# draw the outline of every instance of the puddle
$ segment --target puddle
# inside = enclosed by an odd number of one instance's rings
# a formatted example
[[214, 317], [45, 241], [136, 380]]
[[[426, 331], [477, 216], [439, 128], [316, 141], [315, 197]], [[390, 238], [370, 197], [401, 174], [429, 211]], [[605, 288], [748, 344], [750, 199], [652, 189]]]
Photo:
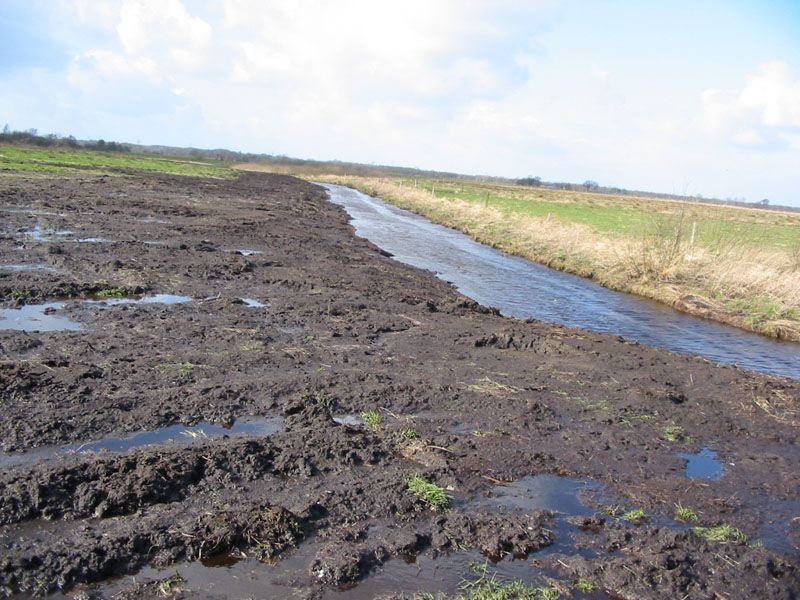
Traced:
[[84, 301], [85, 303], [94, 304], [104, 304], [110, 306], [119, 305], [142, 304], [165, 304], [169, 305], [180, 304], [189, 302], [193, 299], [188, 296], [169, 294], [155, 294], [132, 298], [128, 297], [124, 298], [108, 298]]
[[546, 510], [562, 516], [581, 516], [594, 514], [595, 510], [586, 505], [584, 498], [591, 493], [596, 495], [604, 489], [602, 485], [590, 479], [578, 479], [546, 474], [545, 475], [527, 476], [507, 485], [495, 486], [485, 498], [478, 500], [477, 505], [482, 506], [503, 507], [530, 510]]
[[57, 237], [63, 237], [73, 235], [74, 231], [64, 230], [43, 229], [38, 223], [34, 228], [23, 232], [26, 235], [37, 241], [47, 242], [52, 241]]
[[140, 217], [134, 219], [135, 222], [144, 223], [167, 224], [171, 223], [167, 220], [154, 217]]
[[146, 446], [176, 444], [187, 444], [220, 437], [265, 437], [283, 431], [283, 417], [254, 417], [239, 419], [229, 428], [206, 422], [201, 422], [193, 426], [179, 425], [166, 426], [152, 431], [136, 433], [126, 437], [110, 437], [91, 442], [70, 444], [66, 446], [41, 448], [22, 453], [0, 455], [0, 468], [27, 465], [42, 461], [53, 460], [70, 455], [103, 452], [122, 453]]
[[82, 238], [77, 240], [78, 243], [115, 243], [116, 240], [94, 237], [90, 237], [88, 238]]
[[338, 415], [332, 417], [335, 422], [341, 425], [354, 426], [363, 426], [366, 424], [359, 414], [347, 414], [345, 415]]
[[[82, 325], [66, 316], [55, 313], [65, 306], [66, 302], [49, 302], [51, 303], [25, 305], [18, 308], [0, 309], [0, 330], [5, 330], [50, 332], [59, 331], [78, 331], [83, 329]], [[190, 302], [193, 298], [186, 296], [167, 294], [144, 295], [139, 298], [113, 298], [90, 300], [78, 300], [79, 304], [106, 306], [140, 304], [163, 304], [172, 305]]]
[[245, 303], [248, 307], [257, 308], [264, 308], [266, 305], [257, 300], [250, 298], [240, 298], [241, 301]]
[[536, 553], [537, 557], [561, 553], [572, 555], [580, 555], [588, 559], [597, 557], [597, 551], [590, 548], [577, 548], [572, 537], [581, 533], [577, 526], [569, 522], [568, 518], [575, 517], [590, 516], [597, 513], [596, 509], [588, 505], [590, 499], [597, 504], [614, 504], [610, 495], [602, 484], [587, 478], [571, 478], [545, 474], [546, 475], [527, 476], [507, 485], [499, 485], [494, 487], [483, 497], [471, 502], [471, 506], [490, 508], [502, 508], [529, 511], [545, 510], [554, 514], [552, 529], [555, 534], [555, 538], [552, 544]]
[[9, 213], [22, 214], [27, 214], [43, 216], [52, 216], [65, 217], [66, 215], [62, 213], [58, 213], [35, 209], [4, 208], [0, 208], [0, 211]]
[[680, 457], [687, 460], [685, 473], [688, 478], [694, 479], [717, 480], [723, 477], [724, 471], [722, 464], [717, 458], [715, 451], [709, 447], [704, 447], [697, 454], [687, 453], [677, 453]]
[[0, 264], [0, 270], [23, 271], [39, 271], [55, 273], [60, 273], [61, 270], [43, 263], [37, 263], [35, 264]]
[[145, 567], [133, 575], [113, 579], [103, 584], [78, 587], [67, 595], [54, 594], [54, 598], [74, 598], [74, 591], [92, 591], [104, 598], [123, 597], [123, 592], [135, 584], [144, 584], [172, 577], [177, 571], [186, 581], [182, 589], [198, 592], [204, 597], [239, 599], [248, 598], [282, 598], [307, 597], [301, 593], [308, 590], [311, 583], [309, 568], [319, 548], [318, 544], [307, 542], [275, 564], [263, 563], [250, 559], [238, 560], [228, 555], [222, 555], [194, 562], [182, 562], [163, 569]]
[[[510, 557], [497, 562], [490, 562], [478, 551], [461, 551], [433, 559], [424, 555], [411, 557], [407, 560], [398, 559], [390, 560], [354, 587], [340, 590], [328, 590], [322, 595], [323, 599], [371, 600], [375, 598], [400, 596], [407, 597], [416, 594], [444, 595], [453, 596], [463, 592], [466, 583], [478, 580], [479, 576], [476, 571], [481, 572], [486, 569], [485, 578], [499, 582], [521, 581], [533, 587], [547, 587], [543, 576], [556, 576], [534, 566], [529, 559], [516, 560]], [[577, 599], [596, 598], [607, 598], [602, 594], [586, 595], [573, 591], [571, 598]]]
[[18, 308], [0, 309], [0, 330], [9, 330], [35, 332], [78, 331], [83, 329], [82, 325], [66, 316], [55, 313], [64, 306], [65, 302], [52, 302], [43, 304], [31, 305], [25, 305]]
[[[180, 563], [164, 569], [144, 568], [134, 576], [124, 577], [100, 586], [82, 586], [78, 589], [101, 591], [103, 597], [116, 597], [135, 582], [142, 584], [171, 577], [177, 571], [186, 581], [184, 590], [202, 591], [204, 596], [219, 598], [282, 598], [307, 597], [313, 583], [310, 567], [320, 547], [317, 543], [305, 542], [295, 551], [276, 563], [268, 564], [250, 560], [236, 560], [226, 556], [188, 563]], [[506, 559], [491, 564], [478, 551], [461, 551], [434, 559], [424, 556], [391, 559], [357, 584], [340, 588], [328, 588], [313, 596], [326, 600], [371, 600], [375, 598], [426, 593], [455, 595], [463, 591], [464, 582], [478, 579], [474, 569], [486, 570], [486, 578], [501, 582], [522, 581], [533, 586], [544, 586], [543, 571], [533, 566], [529, 560]], [[582, 595], [574, 592], [572, 598], [579, 599], [607, 597], [603, 595]]]
[[794, 500], [773, 500], [769, 504], [770, 513], [766, 520], [759, 526], [758, 538], [769, 549], [789, 555], [798, 555], [800, 551], [800, 501]]
[[239, 254], [243, 256], [250, 256], [254, 255], [263, 254], [263, 251], [248, 249], [235, 249], [231, 252]]

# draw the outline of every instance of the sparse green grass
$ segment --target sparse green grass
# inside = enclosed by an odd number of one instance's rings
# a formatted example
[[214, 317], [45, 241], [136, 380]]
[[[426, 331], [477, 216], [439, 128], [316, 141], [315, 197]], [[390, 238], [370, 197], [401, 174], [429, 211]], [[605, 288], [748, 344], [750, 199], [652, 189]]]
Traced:
[[488, 565], [484, 564], [473, 565], [472, 570], [479, 576], [475, 579], [465, 580], [461, 587], [461, 592], [456, 595], [435, 594], [422, 592], [411, 596], [411, 600], [557, 600], [560, 596], [559, 591], [552, 587], [538, 586], [533, 586], [517, 580], [507, 581], [500, 580], [495, 574], [488, 574]]
[[157, 581], [155, 586], [157, 595], [164, 597], [172, 596], [177, 593], [180, 593], [186, 589], [182, 586], [188, 581], [176, 571], [175, 574], [168, 578]]
[[622, 511], [621, 507], [617, 505], [605, 505], [600, 508], [601, 512], [611, 517], [615, 517], [619, 515]]
[[127, 169], [174, 174], [178, 175], [221, 178], [236, 178], [236, 172], [225, 166], [222, 162], [206, 160], [121, 153], [107, 153], [88, 150], [62, 149], [48, 149], [3, 145], [0, 149], [0, 171], [7, 170], [32, 172], [61, 173], [79, 171], [85, 173], [88, 167], [94, 172], [102, 172], [106, 170]]
[[621, 519], [632, 523], [637, 526], [645, 523], [648, 519], [647, 512], [643, 509], [639, 508], [637, 509], [632, 509], [625, 512], [621, 515]]
[[594, 593], [597, 589], [597, 585], [593, 582], [587, 579], [583, 578], [579, 578], [574, 581], [573, 586], [575, 589], [582, 593]]
[[597, 411], [606, 413], [612, 411], [612, 407], [607, 399], [589, 399], [581, 396], [577, 396], [573, 398], [578, 404], [586, 410]]
[[384, 417], [379, 411], [373, 410], [368, 410], [361, 413], [360, 415], [363, 420], [367, 426], [373, 429], [378, 429], [384, 421]]
[[420, 475], [416, 475], [408, 480], [407, 487], [410, 492], [428, 505], [432, 509], [437, 510], [447, 508], [451, 502], [451, 498], [442, 487], [429, 481], [424, 477]]
[[555, 588], [530, 586], [522, 582], [510, 582], [502, 583], [494, 581], [487, 581], [454, 596], [421, 592], [410, 597], [411, 600], [557, 600], [561, 594]]
[[23, 290], [18, 290], [16, 289], [11, 291], [10, 296], [13, 301], [25, 301], [28, 297], [28, 293]]
[[668, 441], [672, 443], [688, 442], [691, 441], [690, 437], [686, 435], [684, 430], [681, 426], [671, 423], [662, 427], [662, 436]]
[[410, 440], [418, 439], [420, 437], [418, 432], [415, 430], [410, 428], [402, 431], [400, 435], [403, 439]]
[[107, 288], [99, 291], [94, 294], [99, 298], [118, 298], [123, 297], [128, 293], [124, 288], [114, 287], [111, 288]]
[[698, 520], [698, 516], [696, 512], [689, 508], [684, 506], [679, 503], [675, 503], [675, 518], [676, 520], [688, 523], [691, 522], [695, 522]]
[[745, 533], [729, 524], [722, 524], [714, 527], [695, 527], [694, 530], [698, 535], [712, 541], [723, 543], [730, 543], [745, 544], [749, 538]]
[[635, 424], [655, 420], [654, 416], [641, 411], [629, 408], [625, 408], [620, 415], [620, 424], [625, 427], [633, 427]]

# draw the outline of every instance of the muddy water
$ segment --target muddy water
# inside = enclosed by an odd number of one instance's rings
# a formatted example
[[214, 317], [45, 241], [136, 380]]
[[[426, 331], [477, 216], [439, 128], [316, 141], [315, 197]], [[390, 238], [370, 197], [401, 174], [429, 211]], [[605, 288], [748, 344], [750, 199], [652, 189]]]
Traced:
[[800, 379], [800, 344], [777, 341], [731, 327], [693, 317], [653, 302], [606, 289], [586, 279], [553, 270], [517, 257], [510, 256], [474, 241], [462, 233], [434, 224], [423, 218], [346, 187], [324, 184], [333, 202], [344, 207], [350, 216], [357, 233], [393, 255], [396, 260], [435, 272], [438, 277], [453, 283], [460, 292], [484, 305], [497, 307], [503, 315], [522, 319], [529, 318], [618, 335], [672, 351], [703, 356], [715, 362], [738, 365], [743, 368]]
[[96, 304], [112, 306], [116, 305], [139, 304], [165, 304], [170, 305], [190, 302], [192, 298], [188, 296], [169, 294], [155, 294], [132, 298], [109, 298], [94, 300], [87, 300], [86, 303], [91, 304]]
[[714, 450], [708, 447], [704, 447], [698, 452], [694, 454], [688, 453], [679, 453], [679, 456], [687, 460], [687, 464], [685, 472], [687, 477], [691, 479], [697, 479], [716, 480], [721, 478], [724, 474], [724, 469]]
[[35, 272], [39, 271], [53, 273], [60, 273], [61, 270], [44, 263], [33, 263], [29, 264], [0, 264], [0, 271], [4, 270], [13, 271], [28, 271]]
[[[476, 580], [485, 567], [485, 577], [499, 582], [522, 581], [532, 586], [546, 586], [545, 573], [532, 566], [530, 559], [506, 559], [493, 564], [477, 551], [463, 551], [434, 559], [424, 555], [388, 561], [356, 586], [321, 590], [320, 600], [370, 600], [404, 593], [408, 598], [417, 593], [456, 594], [462, 591], [465, 583]], [[177, 573], [186, 580], [182, 589], [202, 592], [202, 597], [225, 598], [306, 598], [309, 581], [313, 582], [313, 575], [309, 575], [309, 568], [318, 549], [315, 544], [309, 542], [299, 548], [296, 552], [274, 565], [265, 564], [250, 560], [233, 561], [215, 560], [185, 563], [164, 569], [145, 568], [133, 577], [124, 577], [102, 588], [103, 598], [112, 598], [126, 590], [135, 581], [140, 584], [166, 579]], [[578, 600], [608, 598], [604, 593], [584, 594], [573, 592], [571, 598]], [[71, 596], [54, 595], [53, 598], [66, 598]]]
[[[49, 302], [51, 303], [24, 305], [18, 308], [0, 309], [0, 330], [11, 330], [35, 332], [78, 331], [84, 329], [81, 324], [58, 312], [65, 307], [66, 302]], [[81, 304], [103, 307], [119, 305], [142, 304], [165, 304], [169, 305], [185, 303], [191, 301], [192, 297], [170, 294], [157, 294], [131, 298], [110, 298], [94, 300], [81, 300]]]
[[38, 305], [25, 305], [19, 308], [0, 309], [0, 330], [33, 331], [78, 331], [82, 329], [82, 324], [56, 312], [64, 306], [65, 302], [52, 302]]
[[[534, 560], [550, 554], [562, 552], [590, 554], [574, 546], [570, 535], [578, 529], [565, 521], [567, 517], [593, 514], [593, 510], [584, 503], [586, 495], [601, 493], [603, 487], [589, 479], [574, 479], [550, 475], [528, 476], [506, 486], [496, 486], [486, 496], [468, 504], [474, 507], [505, 507], [523, 511], [548, 510], [556, 513], [556, 543], [526, 557], [506, 557], [500, 560], [493, 560], [474, 550], [465, 550], [434, 558], [424, 554], [391, 559], [375, 569], [356, 585], [318, 590], [323, 600], [369, 600], [390, 595], [426, 593], [455, 594], [461, 591], [465, 583], [478, 579], [480, 575], [499, 582], [522, 581], [534, 587], [547, 585], [547, 577], [556, 575], [536, 566]], [[226, 598], [290, 598], [315, 585], [318, 575], [311, 566], [321, 547], [312, 537], [273, 565], [223, 554], [207, 560], [180, 563], [164, 569], [146, 567], [134, 575], [96, 586], [87, 586], [89, 590], [100, 591], [105, 598], [116, 597], [134, 582], [141, 584], [169, 578], [177, 572], [186, 580], [181, 584], [184, 589], [198, 591], [211, 597]], [[602, 592], [583, 594], [573, 590], [572, 599], [593, 599], [608, 598]]]
[[254, 308], [263, 308], [267, 306], [258, 300], [251, 298], [239, 298], [247, 307]]
[[224, 436], [232, 437], [251, 436], [263, 437], [277, 433], [283, 429], [283, 421], [281, 417], [237, 419], [229, 428], [203, 421], [193, 426], [179, 425], [166, 426], [152, 431], [141, 432], [125, 437], [111, 437], [89, 442], [72, 444], [61, 447], [40, 448], [29, 452], [10, 454], [0, 454], [0, 468], [25, 465], [77, 454], [103, 452], [123, 453], [145, 446], [175, 444], [186, 444]]

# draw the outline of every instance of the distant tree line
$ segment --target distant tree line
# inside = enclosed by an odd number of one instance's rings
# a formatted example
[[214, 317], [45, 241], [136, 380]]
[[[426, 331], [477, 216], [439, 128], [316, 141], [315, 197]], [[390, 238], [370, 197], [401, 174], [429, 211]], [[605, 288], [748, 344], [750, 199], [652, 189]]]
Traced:
[[11, 130], [6, 123], [0, 135], [0, 143], [7, 143], [42, 147], [79, 148], [111, 152], [131, 152], [128, 145], [112, 141], [98, 140], [84, 141], [78, 140], [72, 136], [62, 136], [58, 134], [50, 134], [40, 135], [36, 129], [30, 129], [23, 131]]
[[800, 212], [800, 207], [793, 207], [771, 204], [768, 198], [750, 203], [743, 198], [705, 198], [700, 193], [693, 196], [636, 190], [630, 190], [618, 187], [604, 186], [593, 180], [587, 180], [582, 183], [560, 182], [544, 182], [540, 176], [528, 176], [528, 177], [512, 180], [500, 178], [484, 178], [480, 177], [476, 179], [500, 181], [508, 183], [512, 182], [518, 185], [530, 187], [540, 187], [548, 189], [571, 191], [590, 191], [596, 193], [623, 196], [632, 196], [690, 202], [699, 202], [718, 205], [738, 206], [768, 210], [795, 212]]
[[713, 204], [754, 207], [769, 210], [800, 212], [800, 208], [770, 204], [768, 198], [750, 204], [742, 199], [725, 199], [705, 198], [699, 194], [692, 196], [635, 190], [600, 185], [596, 180], [586, 180], [582, 183], [560, 182], [545, 182], [538, 176], [529, 176], [518, 179], [490, 176], [468, 175], [409, 167], [357, 163], [341, 161], [324, 161], [296, 158], [280, 155], [238, 152], [225, 149], [206, 149], [125, 143], [100, 140], [77, 140], [72, 136], [61, 136], [57, 134], [39, 135], [36, 129], [12, 132], [7, 124], [0, 135], [0, 143], [9, 143], [60, 147], [81, 148], [111, 152], [132, 152], [165, 156], [222, 161], [227, 163], [248, 162], [257, 162], [265, 164], [302, 167], [306, 172], [381, 177], [434, 178], [501, 183], [512, 183], [523, 186], [572, 191], [589, 191], [594, 193], [625, 196], [633, 196]]

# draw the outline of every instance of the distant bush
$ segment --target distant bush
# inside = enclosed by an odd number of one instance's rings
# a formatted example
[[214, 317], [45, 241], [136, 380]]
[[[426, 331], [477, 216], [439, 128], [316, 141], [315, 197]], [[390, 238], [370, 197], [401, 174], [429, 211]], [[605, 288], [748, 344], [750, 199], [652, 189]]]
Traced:
[[52, 134], [40, 135], [36, 129], [31, 129], [24, 131], [12, 131], [7, 124], [0, 133], [0, 143], [23, 145], [31, 145], [41, 147], [80, 148], [110, 152], [119, 152], [126, 153], [131, 151], [130, 147], [124, 144], [112, 141], [108, 143], [104, 140], [80, 142], [72, 136], [62, 136], [58, 134]]
[[541, 187], [542, 183], [541, 177], [535, 176], [537, 177], [529, 177], [516, 180], [516, 184], [518, 185], [530, 187]]

